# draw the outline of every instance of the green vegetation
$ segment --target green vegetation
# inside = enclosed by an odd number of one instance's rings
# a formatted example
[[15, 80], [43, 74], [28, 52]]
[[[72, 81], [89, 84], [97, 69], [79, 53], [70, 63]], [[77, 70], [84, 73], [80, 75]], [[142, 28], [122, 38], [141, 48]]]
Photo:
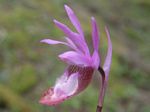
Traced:
[[10, 82], [9, 85], [10, 85], [12, 89], [20, 93], [23, 93], [32, 88], [37, 82], [37, 76], [35, 71], [31, 65], [25, 65], [20, 67], [22, 67], [20, 70], [18, 66], [17, 71], [13, 71], [15, 72], [13, 75], [13, 72], [10, 78]]
[[63, 33], [55, 27], [52, 21], [55, 18], [65, 23], [70, 27], [73, 28], [70, 23], [63, 8], [63, 4], [67, 4], [74, 9], [78, 16], [84, 29], [87, 40], [92, 49], [91, 39], [90, 16], [95, 16], [101, 30], [101, 48], [102, 60], [104, 59], [107, 47], [104, 29], [104, 25], [108, 25], [110, 29], [113, 43], [113, 53], [112, 68], [110, 73], [109, 84], [107, 91], [106, 97], [105, 97], [104, 112], [149, 112], [150, 110], [149, 103], [150, 105], [150, 88], [149, 84], [150, 80], [150, 61], [149, 63], [150, 57], [149, 47], [150, 39], [149, 37], [150, 33], [150, 4], [149, 0], [82, 0], [10, 0], [0, 0], [0, 112], [74, 112], [95, 112], [99, 90], [99, 76], [97, 72], [93, 77], [92, 84], [83, 92], [79, 95], [55, 107], [49, 107], [38, 104], [38, 101], [43, 91], [54, 84], [57, 76], [61, 75], [65, 66], [56, 56], [63, 51], [66, 47], [56, 46], [55, 47], [42, 44], [38, 41], [45, 38], [51, 38], [61, 40], [63, 39]]

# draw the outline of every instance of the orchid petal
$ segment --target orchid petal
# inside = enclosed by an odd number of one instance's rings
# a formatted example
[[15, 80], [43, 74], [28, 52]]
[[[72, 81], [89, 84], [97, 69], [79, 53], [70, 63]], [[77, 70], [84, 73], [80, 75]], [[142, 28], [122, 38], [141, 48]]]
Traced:
[[42, 104], [49, 105], [54, 105], [58, 104], [62, 102], [70, 97], [71, 97], [71, 95], [75, 94], [76, 90], [77, 92], [78, 84], [78, 73], [74, 73], [70, 74], [70, 77], [67, 70], [66, 72], [65, 70], [65, 72], [56, 82], [55, 86], [49, 89], [45, 92], [40, 100], [41, 105]]
[[62, 54], [59, 55], [59, 58], [65, 62], [69, 64], [80, 65], [86, 66], [90, 66], [91, 63], [89, 58], [87, 57], [85, 57], [85, 56], [73, 51], [70, 51], [66, 52]]
[[54, 45], [57, 44], [63, 44], [68, 46], [68, 44], [64, 42], [59, 41], [50, 39], [44, 39], [39, 42], [50, 44]]
[[71, 48], [82, 54], [82, 51], [79, 49], [77, 47], [72, 40], [66, 37], [67, 38], [65, 38], [67, 42], [70, 46]]
[[56, 92], [56, 93], [60, 91], [64, 91], [62, 92], [66, 94], [69, 96], [76, 92], [78, 85], [78, 73], [73, 73], [69, 78], [65, 77], [64, 76], [65, 80], [62, 79], [62, 78], [57, 81], [55, 87], [54, 88], [54, 92]]
[[89, 49], [85, 41], [83, 31], [81, 27], [80, 23], [78, 19], [71, 8], [66, 5], [64, 6], [70, 20], [80, 35], [79, 36], [81, 39], [82, 43], [81, 44], [83, 45], [84, 49], [84, 53], [86, 53], [86, 55], [90, 55]]
[[71, 8], [66, 5], [64, 6], [70, 20], [74, 26], [81, 36], [81, 37], [84, 41], [84, 35], [79, 21]]
[[97, 50], [94, 50], [94, 52], [92, 56], [93, 64], [94, 68], [98, 69], [98, 68], [100, 65], [100, 60], [99, 55]]
[[59, 104], [65, 100], [66, 100], [76, 95], [77, 94], [78, 94], [86, 88], [89, 84], [91, 80], [93, 73], [93, 68], [89, 67], [81, 67], [73, 65], [70, 65], [66, 70], [62, 76], [57, 80], [55, 86], [49, 89], [45, 92], [40, 100], [40, 103], [46, 105], [50, 105], [48, 106]]
[[92, 34], [93, 46], [96, 51], [98, 51], [99, 43], [99, 33], [98, 29], [95, 18], [93, 17], [91, 18], [92, 24]]
[[70, 39], [66, 37], [67, 43], [65, 42], [55, 40], [49, 39], [44, 39], [40, 41], [40, 42], [53, 45], [58, 44], [62, 44], [67, 46], [73, 49], [74, 50], [75, 50], [80, 53], [82, 54], [82, 53]]
[[74, 39], [70, 37], [76, 37], [75, 33], [74, 32], [69, 29], [71, 28], [69, 28], [64, 24], [56, 20], [54, 20], [55, 25], [65, 33], [69, 38]]
[[78, 34], [71, 31], [67, 26], [60, 22], [56, 20], [54, 20], [54, 22], [58, 28], [59, 28], [65, 33], [67, 37], [75, 43], [78, 47], [80, 49], [84, 52], [86, 52], [86, 50], [84, 46], [85, 45], [83, 41], [79, 38]]
[[110, 34], [106, 26], [105, 29], [107, 35], [108, 47], [107, 53], [103, 67], [104, 71], [106, 75], [106, 80], [108, 80], [108, 77], [110, 69], [112, 58], [112, 44], [110, 38]]

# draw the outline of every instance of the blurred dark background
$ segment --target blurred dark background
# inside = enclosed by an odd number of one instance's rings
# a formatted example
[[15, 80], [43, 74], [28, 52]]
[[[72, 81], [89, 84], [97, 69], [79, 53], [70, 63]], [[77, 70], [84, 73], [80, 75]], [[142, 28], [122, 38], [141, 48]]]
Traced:
[[150, 0], [0, 0], [0, 112], [95, 112], [96, 106], [98, 100], [99, 86], [99, 79], [98, 73], [95, 73], [91, 84], [83, 93], [55, 107], [49, 107], [38, 104], [38, 101], [43, 91], [54, 84], [56, 78], [62, 74], [66, 65], [57, 58], [57, 55], [64, 51], [67, 47], [57, 46], [51, 46], [39, 43], [40, 40], [46, 38], [52, 38], [58, 40], [63, 40], [63, 33], [55, 27], [52, 21], [55, 18], [73, 28], [68, 19], [63, 7], [64, 4], [68, 4], [76, 13], [80, 20], [90, 47], [92, 47], [91, 43], [91, 30], [90, 17], [94, 16], [96, 19], [101, 32], [101, 42], [100, 46], [102, 58], [102, 61], [105, 56], [107, 47], [104, 29], [105, 24], [109, 27], [113, 44], [113, 56], [112, 65], [106, 97], [105, 96], [104, 112], [150, 112], [150, 45]]

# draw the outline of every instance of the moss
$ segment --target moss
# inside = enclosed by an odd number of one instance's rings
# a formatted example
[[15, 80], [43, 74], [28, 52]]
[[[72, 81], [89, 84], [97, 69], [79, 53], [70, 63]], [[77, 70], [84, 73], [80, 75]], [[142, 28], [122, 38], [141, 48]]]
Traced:
[[28, 101], [26, 101], [18, 95], [16, 94], [10, 89], [6, 86], [1, 84], [0, 85], [0, 102], [2, 102], [6, 104], [6, 107], [9, 107], [10, 111], [13, 112], [33, 112], [33, 108], [26, 102]]
[[148, 8], [146, 9], [150, 10], [150, 1], [148, 0], [135, 0], [137, 3], [138, 4], [144, 8]]
[[17, 31], [13, 32], [10, 32], [6, 41], [5, 40], [5, 44], [9, 50], [11, 47], [11, 50], [15, 49], [16, 50], [21, 48], [25, 48], [25, 46], [26, 46], [29, 44], [29, 40], [25, 38], [27, 38], [28, 37], [29, 39], [29, 35], [22, 31]]
[[10, 82], [10, 84], [11, 88], [19, 93], [23, 93], [29, 90], [37, 83], [38, 79], [36, 73], [36, 72], [33, 66], [29, 64], [26, 64], [20, 67], [17, 67], [17, 68], [12, 75], [10, 79], [11, 79]]
[[150, 110], [149, 104], [148, 104], [143, 108], [140, 110], [143, 112], [149, 112]]
[[129, 73], [131, 73], [130, 76], [131, 80], [133, 81], [135, 85], [144, 89], [150, 89], [150, 87], [147, 85], [149, 85], [150, 77], [149, 75], [142, 71], [138, 69], [134, 69]]
[[134, 29], [132, 29], [128, 27], [128, 28], [125, 29], [125, 31], [129, 39], [132, 39], [133, 41], [136, 40], [136, 41], [141, 43], [142, 41], [143, 43], [143, 39], [140, 37], [139, 32], [139, 31], [133, 28]]

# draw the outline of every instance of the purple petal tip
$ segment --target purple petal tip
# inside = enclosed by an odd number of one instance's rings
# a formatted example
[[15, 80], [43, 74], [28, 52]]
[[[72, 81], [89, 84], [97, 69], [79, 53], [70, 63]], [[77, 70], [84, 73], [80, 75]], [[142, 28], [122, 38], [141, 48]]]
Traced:
[[59, 22], [55, 19], [52, 21], [55, 23]]
[[95, 19], [92, 15], [91, 20], [94, 21], [95, 21]]
[[65, 9], [68, 13], [73, 13], [72, 9], [67, 5], [64, 5]]
[[65, 4], [64, 6], [65, 8], [69, 7], [69, 6]]
[[93, 17], [91, 17], [91, 21], [95, 24], [96, 24], [96, 19]]
[[66, 9], [70, 9], [70, 7], [69, 6], [65, 4], [64, 7]]
[[39, 41], [42, 43], [46, 42], [45, 41], [45, 38], [44, 40]]

